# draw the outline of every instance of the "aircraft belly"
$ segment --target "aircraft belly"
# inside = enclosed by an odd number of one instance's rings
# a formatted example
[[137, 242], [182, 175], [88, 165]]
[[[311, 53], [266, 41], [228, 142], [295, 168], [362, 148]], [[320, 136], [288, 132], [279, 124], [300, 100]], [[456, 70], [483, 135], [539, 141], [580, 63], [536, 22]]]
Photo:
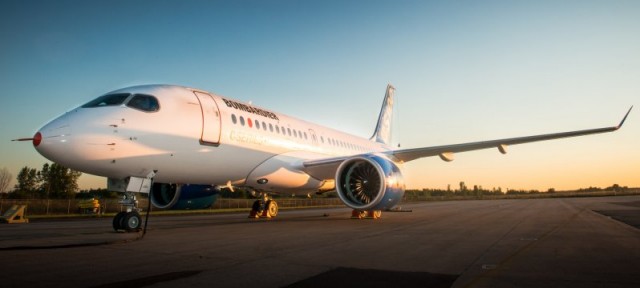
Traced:
[[[264, 152], [222, 144], [216, 147], [210, 146], [192, 145], [190, 150], [177, 151], [169, 154], [151, 158], [147, 161], [140, 159], [139, 163], [147, 163], [145, 167], [155, 167], [154, 169], [158, 170], [155, 180], [159, 182], [168, 183], [223, 185], [230, 181], [233, 185], [244, 186], [246, 181], [246, 175], [261, 162], [272, 155]], [[137, 165], [142, 169], [143, 165]]]

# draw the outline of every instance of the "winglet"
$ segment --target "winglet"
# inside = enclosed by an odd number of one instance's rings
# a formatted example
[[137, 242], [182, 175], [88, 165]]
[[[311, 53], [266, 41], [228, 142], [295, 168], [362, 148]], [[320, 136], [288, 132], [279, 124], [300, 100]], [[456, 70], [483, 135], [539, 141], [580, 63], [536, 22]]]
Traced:
[[620, 129], [624, 123], [627, 118], [627, 117], [630, 113], [633, 107], [632, 105], [620, 123], [616, 128], [616, 129]]

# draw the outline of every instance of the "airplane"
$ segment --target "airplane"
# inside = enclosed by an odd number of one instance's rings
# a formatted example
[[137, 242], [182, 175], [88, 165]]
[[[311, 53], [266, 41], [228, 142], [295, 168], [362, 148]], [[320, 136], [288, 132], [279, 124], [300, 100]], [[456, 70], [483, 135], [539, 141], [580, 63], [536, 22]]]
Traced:
[[43, 126], [32, 137], [17, 140], [30, 140], [37, 151], [49, 160], [78, 171], [106, 177], [108, 190], [125, 192], [120, 203], [126, 207], [126, 212], [120, 212], [113, 218], [113, 228], [117, 231], [140, 231], [142, 223], [135, 193], [149, 193], [153, 206], [161, 208], [202, 208], [212, 204], [220, 189], [239, 187], [255, 192], [259, 199], [254, 202], [249, 217], [275, 217], [278, 212], [278, 204], [268, 194], [281, 193], [303, 195], [336, 191], [342, 202], [352, 210], [352, 218], [380, 218], [382, 210], [392, 209], [403, 197], [405, 186], [401, 170], [403, 163], [426, 157], [438, 156], [445, 161], [452, 161], [455, 153], [496, 147], [502, 154], [506, 154], [508, 145], [616, 131], [621, 128], [633, 106], [629, 109], [620, 123], [611, 127], [440, 146], [405, 149], [390, 147], [395, 88], [388, 84], [373, 135], [369, 138], [355, 136], [203, 90], [175, 85], [146, 85], [129, 87], [109, 92], [63, 114]]

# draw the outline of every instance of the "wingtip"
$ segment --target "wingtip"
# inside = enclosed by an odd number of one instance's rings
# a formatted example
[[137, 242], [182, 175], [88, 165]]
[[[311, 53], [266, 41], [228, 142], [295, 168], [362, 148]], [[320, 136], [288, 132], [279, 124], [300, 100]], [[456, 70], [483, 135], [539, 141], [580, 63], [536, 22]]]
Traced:
[[625, 121], [630, 113], [633, 107], [633, 104], [625, 115], [622, 120], [616, 128], [616, 129], [620, 129], [623, 125]]

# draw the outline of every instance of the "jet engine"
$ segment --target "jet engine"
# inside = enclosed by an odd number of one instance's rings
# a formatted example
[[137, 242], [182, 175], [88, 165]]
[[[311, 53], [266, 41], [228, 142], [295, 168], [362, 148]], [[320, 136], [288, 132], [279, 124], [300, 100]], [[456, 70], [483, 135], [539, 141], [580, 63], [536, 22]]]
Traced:
[[402, 175], [398, 167], [391, 161], [384, 156], [376, 155], [366, 155], [362, 156], [353, 157], [344, 161], [338, 168], [336, 174], [336, 187], [339, 197], [349, 207], [358, 210], [382, 210], [392, 208], [403, 198], [405, 187]]
[[185, 210], [194, 209], [204, 209], [210, 207], [217, 199], [219, 191], [210, 185], [169, 184], [163, 183], [154, 183], [151, 192], [151, 200], [153, 205], [161, 209]]

